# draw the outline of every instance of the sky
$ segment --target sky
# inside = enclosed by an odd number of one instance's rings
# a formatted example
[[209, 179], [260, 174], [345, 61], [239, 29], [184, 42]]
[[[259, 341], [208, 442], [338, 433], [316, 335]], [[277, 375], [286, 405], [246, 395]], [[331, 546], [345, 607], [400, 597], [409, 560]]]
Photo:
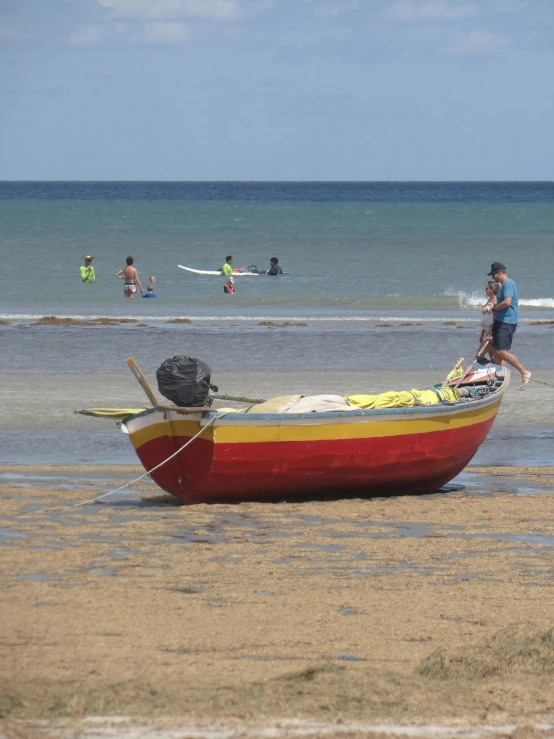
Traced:
[[0, 180], [554, 180], [554, 0], [0, 0]]

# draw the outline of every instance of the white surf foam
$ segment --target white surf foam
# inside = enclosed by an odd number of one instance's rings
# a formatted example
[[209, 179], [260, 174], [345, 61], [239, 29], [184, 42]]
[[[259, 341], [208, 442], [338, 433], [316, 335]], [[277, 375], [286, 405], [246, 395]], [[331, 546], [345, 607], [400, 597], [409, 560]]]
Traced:
[[[481, 306], [486, 302], [486, 298], [485, 294], [477, 291], [471, 293], [462, 291], [457, 291], [449, 288], [444, 292], [445, 296], [457, 298], [460, 309], [464, 310], [473, 309]], [[519, 298], [518, 302], [520, 307], [549, 308], [554, 308], [554, 298], [539, 298], [533, 299]]]

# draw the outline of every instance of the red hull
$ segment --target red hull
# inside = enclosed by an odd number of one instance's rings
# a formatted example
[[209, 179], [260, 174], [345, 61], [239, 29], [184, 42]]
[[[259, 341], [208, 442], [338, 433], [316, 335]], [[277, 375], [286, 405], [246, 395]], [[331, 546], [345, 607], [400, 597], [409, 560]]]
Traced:
[[[200, 437], [174, 459], [152, 473], [153, 480], [163, 489], [189, 503], [259, 500], [264, 501], [318, 494], [357, 494], [361, 495], [407, 493], [436, 490], [461, 472], [472, 458], [492, 427], [494, 420], [492, 416], [483, 422], [439, 431], [373, 438], [283, 442], [226, 444], [216, 444]], [[159, 436], [137, 448], [137, 454], [146, 469], [152, 469], [187, 442], [188, 436]]]

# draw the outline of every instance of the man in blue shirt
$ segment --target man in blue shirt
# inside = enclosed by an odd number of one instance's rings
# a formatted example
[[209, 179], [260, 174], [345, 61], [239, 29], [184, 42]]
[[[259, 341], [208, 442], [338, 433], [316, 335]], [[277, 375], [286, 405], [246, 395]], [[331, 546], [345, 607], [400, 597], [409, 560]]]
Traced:
[[515, 282], [507, 276], [505, 266], [499, 262], [494, 262], [491, 266], [491, 270], [488, 274], [496, 281], [502, 285], [497, 295], [497, 301], [493, 309], [494, 321], [492, 331], [492, 358], [495, 363], [502, 366], [507, 362], [515, 368], [522, 378], [520, 389], [525, 389], [531, 377], [531, 373], [527, 371], [510, 351], [518, 320], [518, 294]]

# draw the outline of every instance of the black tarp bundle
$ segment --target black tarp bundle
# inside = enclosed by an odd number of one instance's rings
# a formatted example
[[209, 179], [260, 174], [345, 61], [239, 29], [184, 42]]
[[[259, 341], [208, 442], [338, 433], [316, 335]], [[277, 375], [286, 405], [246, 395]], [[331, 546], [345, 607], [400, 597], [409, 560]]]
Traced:
[[217, 392], [217, 387], [210, 384], [211, 371], [208, 365], [200, 359], [178, 355], [171, 358], [166, 359], [156, 372], [159, 392], [176, 406], [183, 407], [200, 407], [208, 405], [208, 397], [210, 388]]

